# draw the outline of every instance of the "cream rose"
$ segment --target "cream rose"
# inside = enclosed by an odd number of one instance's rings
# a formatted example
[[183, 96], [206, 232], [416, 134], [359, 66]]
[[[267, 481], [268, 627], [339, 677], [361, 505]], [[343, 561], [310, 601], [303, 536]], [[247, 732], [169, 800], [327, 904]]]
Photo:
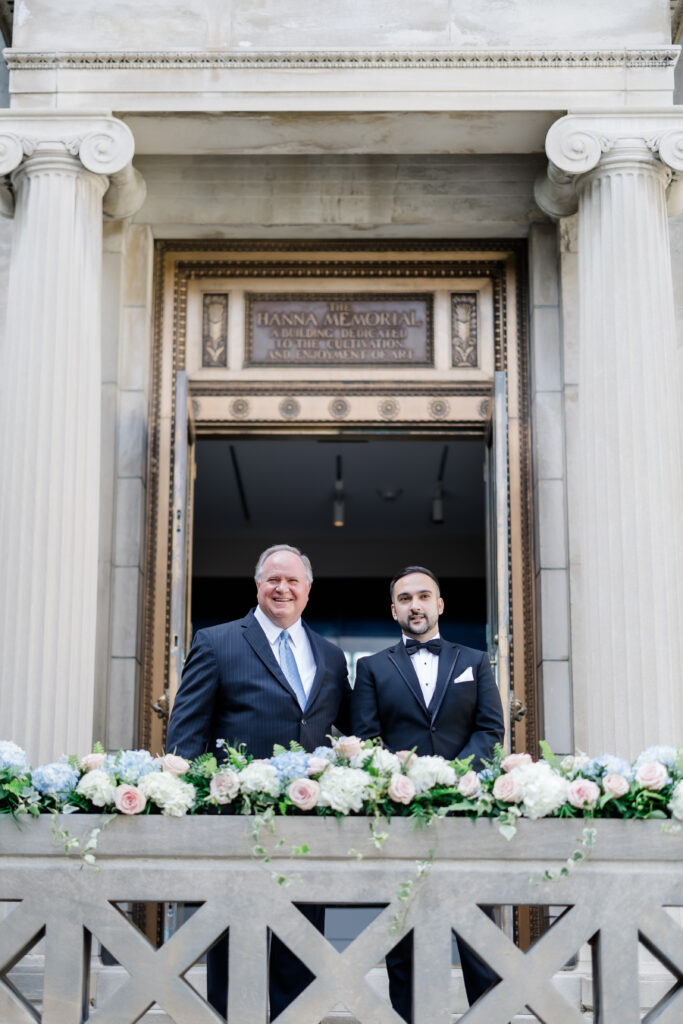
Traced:
[[114, 802], [117, 809], [122, 814], [133, 815], [141, 813], [145, 808], [147, 801], [143, 793], [136, 787], [130, 784], [122, 784], [117, 786], [114, 792]]
[[508, 755], [501, 763], [501, 767], [503, 771], [508, 772], [523, 765], [527, 765], [531, 764], [533, 759], [530, 754], [521, 752]]
[[312, 810], [316, 805], [320, 790], [320, 786], [318, 782], [309, 778], [302, 778], [292, 781], [287, 790], [287, 795], [292, 802], [299, 810], [306, 811]]
[[83, 770], [87, 772], [100, 769], [104, 766], [107, 756], [105, 753], [89, 753], [80, 758], [80, 765]]
[[176, 776], [184, 775], [190, 768], [190, 764], [186, 759], [174, 754], [167, 754], [162, 757], [157, 757], [156, 760], [158, 764], [163, 771]]
[[392, 801], [408, 805], [416, 794], [416, 787], [414, 782], [407, 776], [397, 772], [391, 776], [387, 794]]
[[493, 786], [493, 794], [494, 798], [506, 803], [519, 803], [523, 798], [523, 788], [518, 776], [513, 774], [504, 774], [497, 777]]
[[619, 798], [625, 795], [629, 792], [630, 786], [628, 780], [618, 773], [610, 773], [605, 775], [602, 781], [603, 790], [608, 797], [613, 798]]
[[636, 783], [644, 789], [658, 791], [664, 788], [670, 780], [667, 767], [658, 761], [644, 763], [638, 768], [635, 778]]
[[209, 798], [217, 804], [222, 805], [228, 804], [232, 801], [239, 791], [239, 780], [237, 774], [230, 769], [223, 769], [215, 774], [211, 780], [209, 790]]
[[350, 759], [360, 754], [363, 749], [363, 741], [357, 737], [353, 736], [342, 736], [333, 741], [333, 746], [337, 756], [346, 759]]
[[324, 771], [329, 766], [330, 762], [324, 758], [318, 757], [312, 754], [309, 758], [307, 766], [307, 774], [310, 776], [316, 775]]
[[417, 758], [417, 754], [413, 751], [409, 750], [400, 750], [396, 751], [396, 755], [401, 763], [406, 769], [412, 765]]
[[578, 778], [569, 783], [568, 792], [568, 801], [574, 807], [580, 809], [590, 809], [595, 806], [600, 796], [600, 789], [598, 785], [591, 780]]
[[479, 795], [481, 788], [480, 780], [478, 775], [474, 770], [470, 770], [459, 779], [457, 788], [459, 793], [467, 799], [473, 798]]

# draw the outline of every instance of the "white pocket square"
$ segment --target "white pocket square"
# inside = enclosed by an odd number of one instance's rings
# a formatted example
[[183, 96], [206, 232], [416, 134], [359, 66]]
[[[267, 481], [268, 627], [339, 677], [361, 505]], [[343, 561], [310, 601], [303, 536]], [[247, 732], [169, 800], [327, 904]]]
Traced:
[[467, 681], [474, 681], [473, 671], [471, 667], [469, 667], [457, 677], [452, 680], [453, 684], [461, 683]]

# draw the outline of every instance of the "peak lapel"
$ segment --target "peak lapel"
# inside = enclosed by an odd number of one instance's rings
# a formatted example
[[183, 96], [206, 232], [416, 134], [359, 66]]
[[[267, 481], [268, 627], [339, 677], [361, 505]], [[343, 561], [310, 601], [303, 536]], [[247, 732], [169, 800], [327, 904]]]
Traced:
[[429, 707], [429, 711], [433, 724], [444, 698], [448, 684], [459, 655], [459, 648], [442, 638], [442, 647], [439, 659], [439, 665], [434, 696]]
[[324, 655], [319, 637], [303, 622], [304, 628], [310, 644], [316, 666], [316, 670], [311, 688], [307, 698], [306, 709], [307, 711], [317, 698], [322, 685]]
[[417, 675], [405, 648], [405, 643], [401, 642], [388, 650], [388, 657], [398, 671], [424, 713], [428, 716], [429, 712], [425, 704], [424, 699]]

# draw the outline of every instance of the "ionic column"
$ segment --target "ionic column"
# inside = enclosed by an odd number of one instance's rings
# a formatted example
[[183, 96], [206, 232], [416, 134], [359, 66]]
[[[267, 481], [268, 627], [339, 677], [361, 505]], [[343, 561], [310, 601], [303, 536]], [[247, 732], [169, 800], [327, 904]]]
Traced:
[[573, 676], [577, 746], [594, 754], [609, 751], [631, 756], [652, 743], [680, 743], [683, 739], [682, 633], [683, 617], [683, 504], [680, 396], [677, 386], [675, 326], [666, 198], [673, 171], [683, 171], [683, 117], [675, 114], [567, 115], [552, 126], [545, 144], [551, 163], [548, 177], [537, 189], [538, 204], [555, 216], [573, 211], [578, 200], [580, 321], [578, 396], [580, 488], [569, 500], [569, 517], [578, 517], [578, 594]]
[[119, 121], [102, 116], [18, 115], [0, 115], [0, 174], [11, 174], [16, 206], [9, 284], [7, 323], [0, 367], [0, 734], [24, 746], [34, 764], [66, 753], [90, 750], [92, 735], [100, 470], [100, 298], [103, 198], [111, 188], [111, 213], [130, 212], [145, 194], [132, 167], [133, 139], [129, 129]]

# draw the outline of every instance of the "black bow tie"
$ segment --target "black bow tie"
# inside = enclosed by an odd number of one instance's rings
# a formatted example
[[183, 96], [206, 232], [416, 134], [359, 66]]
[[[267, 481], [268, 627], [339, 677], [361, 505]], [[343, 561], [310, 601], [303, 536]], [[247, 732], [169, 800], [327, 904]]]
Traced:
[[421, 651], [429, 651], [438, 656], [441, 650], [441, 641], [438, 637], [423, 643], [412, 638], [408, 638], [405, 643], [406, 650], [409, 656]]

